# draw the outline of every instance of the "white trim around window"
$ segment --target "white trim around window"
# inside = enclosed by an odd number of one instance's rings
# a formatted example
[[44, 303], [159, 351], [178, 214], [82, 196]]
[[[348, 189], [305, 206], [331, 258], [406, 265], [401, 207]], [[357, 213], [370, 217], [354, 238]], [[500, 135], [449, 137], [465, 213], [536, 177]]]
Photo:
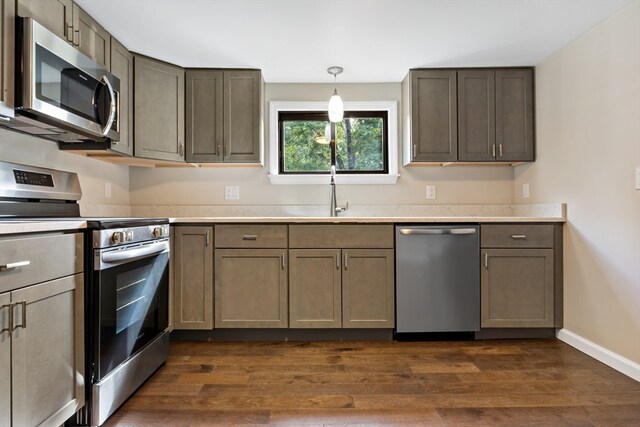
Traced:
[[[299, 185], [330, 184], [330, 178], [328, 174], [316, 175], [294, 174], [280, 175], [278, 161], [279, 156], [278, 113], [282, 111], [326, 111], [329, 103], [320, 101], [269, 101], [269, 167], [270, 171], [269, 178], [272, 185]], [[388, 127], [388, 174], [357, 174], [352, 175], [342, 174], [336, 175], [336, 184], [396, 184], [398, 177], [398, 132], [397, 101], [344, 101], [344, 111], [386, 111]]]

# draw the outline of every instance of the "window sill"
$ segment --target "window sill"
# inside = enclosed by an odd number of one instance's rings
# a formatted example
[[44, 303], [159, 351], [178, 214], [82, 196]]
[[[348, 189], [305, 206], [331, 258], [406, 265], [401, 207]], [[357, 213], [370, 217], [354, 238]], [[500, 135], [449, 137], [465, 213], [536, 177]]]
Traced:
[[[337, 185], [350, 185], [373, 184], [396, 184], [399, 174], [387, 174], [383, 175], [373, 174], [362, 174], [360, 175], [336, 175], [335, 179]], [[270, 174], [268, 176], [272, 185], [330, 185], [330, 175], [284, 175]]]

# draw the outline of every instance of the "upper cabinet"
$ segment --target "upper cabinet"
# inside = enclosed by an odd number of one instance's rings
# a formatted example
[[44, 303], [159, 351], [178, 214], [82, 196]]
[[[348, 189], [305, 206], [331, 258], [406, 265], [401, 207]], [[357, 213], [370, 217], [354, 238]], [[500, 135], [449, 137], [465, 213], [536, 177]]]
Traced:
[[406, 126], [405, 137], [404, 164], [426, 162], [502, 162], [509, 163], [534, 161], [533, 86], [533, 68], [516, 69], [411, 70], [403, 82], [404, 113]]
[[256, 163], [261, 162], [263, 81], [260, 70], [231, 70], [193, 69], [186, 72], [186, 158], [188, 162], [215, 162]]
[[3, 117], [13, 117], [14, 97], [14, 49], [15, 27], [15, 2], [12, 0], [0, 0], [0, 119]]
[[77, 46], [77, 38], [74, 42], [73, 4], [72, 0], [17, 0], [18, 15], [24, 17], [31, 17], [60, 37]]
[[135, 156], [157, 160], [184, 161], [184, 129], [185, 115], [184, 80], [185, 72], [182, 68], [146, 57], [135, 55], [134, 60], [134, 108], [135, 126], [134, 130], [135, 140]]
[[119, 127], [120, 137], [119, 141], [112, 142], [111, 149], [115, 151], [129, 156], [133, 156], [133, 81], [134, 77], [133, 62], [133, 55], [121, 44], [116, 39], [112, 37], [110, 43], [110, 57], [111, 73], [120, 79], [119, 103]]
[[73, 4], [74, 43], [82, 53], [91, 58], [106, 69], [110, 70], [110, 58], [111, 54], [110, 45], [111, 39], [110, 34], [83, 10], [75, 4]]
[[70, 0], [17, 0], [18, 15], [24, 17], [31, 17], [60, 37], [76, 47], [84, 54], [95, 61], [108, 70], [110, 66], [110, 34], [84, 11]]

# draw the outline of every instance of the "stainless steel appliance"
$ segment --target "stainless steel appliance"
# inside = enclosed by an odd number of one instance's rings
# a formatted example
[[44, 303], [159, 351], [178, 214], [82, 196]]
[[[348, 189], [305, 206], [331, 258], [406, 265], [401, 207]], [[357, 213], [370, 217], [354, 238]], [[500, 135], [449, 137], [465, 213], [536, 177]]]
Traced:
[[479, 234], [478, 226], [458, 225], [430, 226], [396, 225], [396, 333], [450, 332], [470, 332], [479, 330], [480, 322], [480, 265]]
[[[84, 218], [87, 222], [85, 269], [85, 357], [86, 405], [69, 423], [99, 426], [156, 370], [167, 360], [169, 339], [168, 322], [168, 298], [169, 222], [167, 218]], [[79, 181], [75, 173], [0, 161], [0, 221], [72, 219], [79, 216], [78, 201], [81, 197]]]
[[156, 370], [166, 361], [168, 354], [169, 336], [168, 331], [168, 276], [169, 250], [169, 225], [167, 219], [105, 219], [89, 221], [91, 255], [88, 270], [90, 275], [87, 296], [87, 354], [87, 383], [90, 384], [86, 407], [78, 413], [76, 420], [81, 425], [99, 426]]
[[119, 141], [119, 79], [82, 53], [31, 18], [18, 18], [16, 28], [17, 42], [16, 61], [19, 65], [16, 74], [16, 119], [0, 122], [5, 126], [12, 129], [65, 143], [87, 143], [107, 147], [112, 141]]

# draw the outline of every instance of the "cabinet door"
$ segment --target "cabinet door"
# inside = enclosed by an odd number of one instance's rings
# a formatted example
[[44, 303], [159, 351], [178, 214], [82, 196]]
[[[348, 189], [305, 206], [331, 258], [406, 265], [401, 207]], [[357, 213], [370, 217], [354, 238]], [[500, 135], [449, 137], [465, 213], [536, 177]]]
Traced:
[[341, 251], [337, 249], [300, 249], [289, 251], [290, 261], [289, 306], [290, 328], [340, 328], [342, 324], [341, 296]]
[[495, 73], [491, 70], [458, 70], [458, 157], [459, 161], [494, 161], [496, 152], [495, 137]]
[[110, 69], [110, 45], [111, 39], [110, 34], [82, 9], [73, 3], [74, 37], [74, 44], [76, 44], [81, 52], [101, 65], [108, 70]]
[[0, 0], [0, 116], [10, 117], [14, 117], [14, 54], [15, 32], [15, 2], [12, 0]]
[[135, 156], [159, 160], [184, 161], [184, 72], [182, 68], [141, 56], [134, 56], [134, 108], [135, 120], [134, 131], [135, 135], [134, 148]]
[[343, 270], [342, 274], [343, 280], [343, 328], [394, 328], [394, 260], [393, 249], [345, 249], [343, 253]]
[[287, 254], [285, 249], [216, 249], [215, 254], [215, 328], [286, 328], [288, 324], [288, 305]]
[[174, 329], [213, 329], [213, 323], [213, 227], [199, 227], [183, 226], [174, 228], [175, 243], [174, 260], [175, 267], [174, 276]]
[[240, 70], [236, 71], [224, 71], [224, 162], [260, 162], [261, 128], [261, 86], [261, 73], [257, 70]]
[[47, 28], [61, 38], [66, 40], [70, 43], [74, 42], [72, 0], [17, 0], [18, 10], [18, 15], [24, 17], [32, 17], [42, 25]]
[[496, 70], [495, 74], [496, 86], [496, 129], [497, 161], [535, 161], [534, 151], [533, 70], [529, 69], [523, 70]]
[[188, 162], [222, 162], [223, 155], [223, 72], [218, 70], [187, 70], [186, 75], [186, 108], [186, 158]]
[[9, 313], [10, 293], [0, 294], [0, 426], [11, 426], [11, 347], [9, 331], [10, 326], [9, 321]]
[[83, 274], [77, 274], [12, 292], [12, 301], [16, 303], [14, 311], [14, 330], [12, 334], [12, 379], [13, 401], [13, 425], [25, 426], [48, 425], [60, 425], [84, 405], [84, 355]]
[[456, 71], [440, 70], [420, 70], [411, 72], [411, 161], [457, 161], [457, 108], [456, 85]]
[[111, 73], [118, 77], [120, 81], [119, 103], [120, 109], [118, 118], [119, 122], [120, 139], [116, 142], [112, 142], [112, 150], [131, 156], [133, 153], [133, 80], [134, 76], [133, 65], [133, 55], [121, 44], [115, 38], [111, 38], [110, 47], [110, 57]]
[[482, 251], [483, 265], [481, 272], [481, 327], [498, 327], [503, 328], [516, 327], [520, 328], [533, 327], [554, 327], [554, 282], [553, 249], [486, 249]]

